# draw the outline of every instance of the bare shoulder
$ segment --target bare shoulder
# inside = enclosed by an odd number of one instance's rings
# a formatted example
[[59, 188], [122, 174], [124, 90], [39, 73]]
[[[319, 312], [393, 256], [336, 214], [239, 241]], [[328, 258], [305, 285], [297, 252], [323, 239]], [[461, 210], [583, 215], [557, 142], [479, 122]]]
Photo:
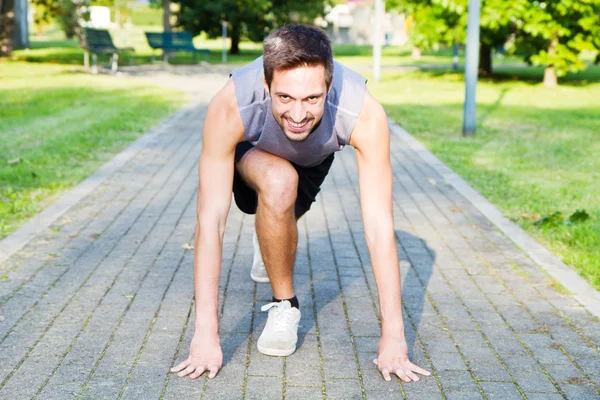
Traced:
[[[209, 104], [209, 112], [217, 113], [221, 115], [225, 115], [230, 117], [239, 116], [239, 110], [236, 96], [235, 87], [232, 79], [230, 77], [225, 85], [212, 99]], [[239, 119], [241, 120], [241, 116]]]
[[358, 148], [374, 141], [389, 140], [389, 129], [387, 121], [387, 116], [383, 107], [367, 90], [361, 111], [351, 135], [350, 141], [350, 145], [358, 149]]
[[219, 143], [231, 147], [243, 140], [244, 130], [243, 124], [239, 110], [234, 85], [231, 77], [224, 87], [213, 97], [208, 106], [204, 125], [203, 134], [205, 144], [215, 144]]

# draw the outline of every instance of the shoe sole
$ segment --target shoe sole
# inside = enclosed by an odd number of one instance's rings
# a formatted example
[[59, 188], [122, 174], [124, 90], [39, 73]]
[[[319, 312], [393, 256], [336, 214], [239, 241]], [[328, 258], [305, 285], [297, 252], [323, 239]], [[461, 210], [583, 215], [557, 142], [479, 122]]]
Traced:
[[267, 277], [256, 277], [251, 271], [251, 273], [250, 275], [252, 280], [258, 283], [266, 283], [270, 282], [269, 278]]
[[263, 347], [259, 344], [257, 344], [257, 347], [260, 353], [271, 356], [280, 356], [278, 357], [288, 356], [294, 353], [296, 349], [296, 346], [289, 350], [271, 349], [270, 349]]

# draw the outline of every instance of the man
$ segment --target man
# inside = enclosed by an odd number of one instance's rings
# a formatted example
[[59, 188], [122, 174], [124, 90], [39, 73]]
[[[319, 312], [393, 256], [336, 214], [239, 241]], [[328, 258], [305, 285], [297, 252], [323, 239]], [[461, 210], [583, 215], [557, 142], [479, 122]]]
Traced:
[[382, 326], [376, 363], [384, 378], [390, 380], [390, 374], [396, 374], [406, 382], [420, 380], [416, 374], [430, 374], [408, 360], [401, 306], [400, 279], [392, 215], [392, 171], [389, 151], [389, 131], [384, 109], [368, 92], [365, 78], [333, 61], [330, 41], [321, 30], [303, 25], [282, 27], [264, 40], [263, 57], [234, 72], [226, 85], [209, 104], [203, 130], [203, 144], [199, 164], [199, 186], [195, 240], [195, 279], [196, 323], [189, 358], [171, 370], [195, 379], [207, 370], [211, 379], [222, 366], [222, 353], [218, 333], [218, 287], [223, 237], [233, 188], [236, 203], [243, 212], [256, 215], [255, 261], [252, 270], [253, 280], [271, 282], [274, 300], [262, 308], [269, 309], [267, 323], [258, 341], [258, 351], [273, 356], [286, 356], [295, 352], [300, 309], [293, 287], [293, 268], [298, 237], [296, 222], [310, 207], [333, 161], [333, 153], [348, 144], [356, 149], [358, 162], [360, 197], [365, 233], [379, 294]]

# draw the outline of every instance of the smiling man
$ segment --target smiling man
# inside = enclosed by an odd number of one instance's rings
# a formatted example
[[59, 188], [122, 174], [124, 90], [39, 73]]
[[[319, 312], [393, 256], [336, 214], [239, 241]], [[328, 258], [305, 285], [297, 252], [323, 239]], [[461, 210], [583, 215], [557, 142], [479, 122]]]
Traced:
[[258, 340], [258, 351], [271, 356], [289, 356], [296, 350], [298, 324], [300, 320], [300, 306], [293, 287], [293, 269], [298, 238], [296, 221], [309, 210], [333, 162], [334, 154], [348, 144], [356, 149], [358, 162], [360, 198], [366, 240], [371, 257], [380, 300], [381, 326], [377, 365], [384, 378], [389, 381], [392, 373], [407, 382], [420, 380], [417, 375], [430, 373], [409, 362], [402, 315], [399, 268], [392, 216], [392, 170], [390, 161], [389, 134], [386, 115], [380, 104], [369, 94], [363, 77], [333, 60], [330, 40], [320, 29], [299, 25], [283, 27], [264, 39], [263, 57], [234, 72], [226, 85], [209, 104], [203, 131], [203, 145], [199, 163], [199, 186], [194, 254], [196, 321], [189, 357], [171, 370], [181, 376], [189, 375], [194, 380], [207, 370], [211, 378], [217, 374], [223, 359], [218, 332], [218, 293], [223, 237], [233, 189], [235, 201], [242, 212], [256, 215], [255, 256], [250, 278], [258, 282], [270, 282], [274, 299], [261, 309], [269, 311], [266, 325]]

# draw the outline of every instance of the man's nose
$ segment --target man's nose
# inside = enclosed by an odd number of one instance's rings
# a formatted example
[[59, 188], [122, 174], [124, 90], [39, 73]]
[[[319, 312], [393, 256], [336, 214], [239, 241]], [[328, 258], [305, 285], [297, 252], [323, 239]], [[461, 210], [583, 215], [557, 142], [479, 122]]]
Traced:
[[306, 114], [305, 108], [301, 101], [297, 101], [299, 102], [295, 102], [291, 110], [290, 115], [293, 121], [297, 123], [298, 123], [302, 122], [305, 118]]

